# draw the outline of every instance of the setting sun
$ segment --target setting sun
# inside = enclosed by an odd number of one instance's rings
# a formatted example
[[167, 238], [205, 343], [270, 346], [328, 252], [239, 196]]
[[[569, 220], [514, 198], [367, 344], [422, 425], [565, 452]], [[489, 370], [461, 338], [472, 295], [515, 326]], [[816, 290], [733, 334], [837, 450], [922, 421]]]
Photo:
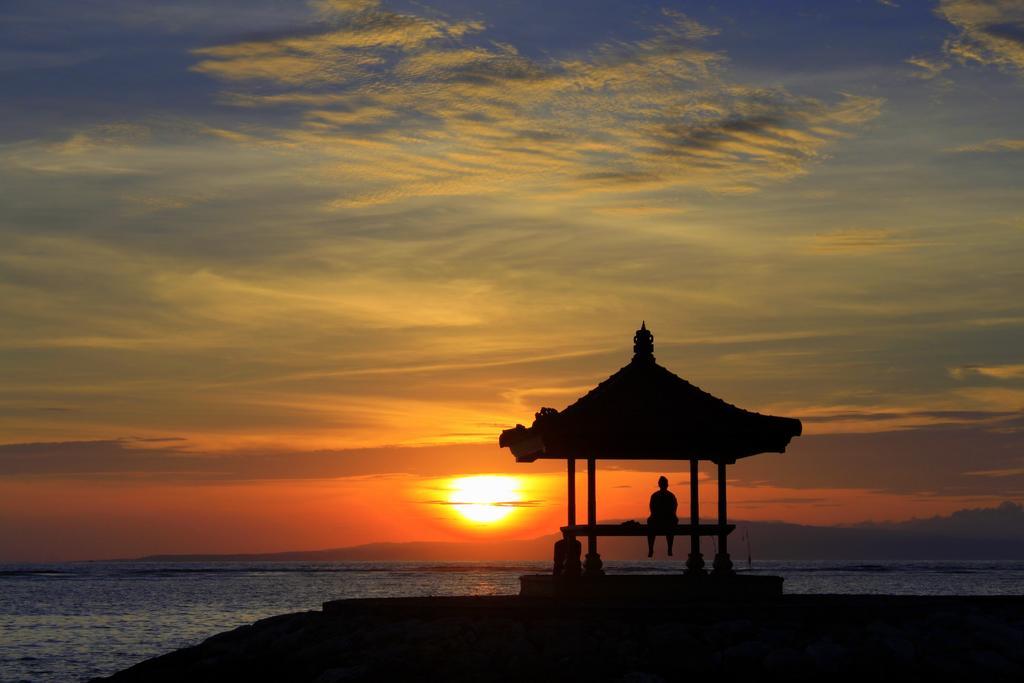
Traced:
[[492, 475], [490, 476], [475, 476], [453, 479], [450, 484], [451, 490], [448, 501], [462, 516], [473, 522], [484, 524], [493, 523], [504, 519], [512, 512], [516, 504], [522, 500], [518, 478]]

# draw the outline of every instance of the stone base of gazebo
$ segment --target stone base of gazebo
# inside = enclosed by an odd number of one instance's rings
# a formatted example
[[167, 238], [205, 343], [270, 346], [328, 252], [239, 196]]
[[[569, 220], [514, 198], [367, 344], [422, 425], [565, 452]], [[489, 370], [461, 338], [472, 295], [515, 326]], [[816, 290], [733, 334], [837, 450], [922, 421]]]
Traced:
[[722, 576], [713, 574], [692, 576], [679, 574], [653, 575], [606, 575], [590, 577], [558, 577], [551, 575], [534, 574], [520, 576], [520, 595], [526, 597], [568, 598], [577, 599], [654, 599], [671, 601], [709, 598], [743, 600], [772, 598], [782, 595], [783, 578], [775, 576], [740, 574]]

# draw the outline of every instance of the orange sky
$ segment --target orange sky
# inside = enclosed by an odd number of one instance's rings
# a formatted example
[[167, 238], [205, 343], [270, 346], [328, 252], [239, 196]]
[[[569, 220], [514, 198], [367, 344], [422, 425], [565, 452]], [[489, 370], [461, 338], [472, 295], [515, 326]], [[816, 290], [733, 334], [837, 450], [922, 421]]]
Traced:
[[[1024, 51], [1005, 29], [1022, 21], [1019, 0], [908, 2], [763, 2], [354, 0], [139, 3], [51, 0], [6, 7], [0, 27], [5, 92], [0, 105], [0, 560], [319, 548], [375, 541], [528, 537], [552, 532], [563, 517], [558, 462], [518, 466], [496, 443], [500, 430], [531, 421], [542, 405], [562, 409], [628, 362], [633, 332], [644, 318], [654, 331], [657, 362], [708, 392], [748, 410], [802, 419], [805, 430], [784, 455], [761, 455], [731, 471], [734, 517], [828, 524], [924, 516], [1024, 497]], [[476, 530], [444, 502], [451, 479], [474, 474], [518, 476], [527, 501], [498, 523]], [[663, 463], [605, 464], [599, 477], [602, 518], [641, 517]]]
[[[383, 541], [454, 541], [527, 539], [553, 533], [566, 521], [565, 477], [559, 473], [531, 475], [527, 464], [497, 475], [511, 477], [523, 500], [538, 501], [537, 506], [513, 507], [506, 518], [494, 523], [472, 523], [451, 506], [437, 503], [450, 497], [452, 478], [395, 474], [303, 481], [190, 485], [144, 484], [129, 481], [83, 483], [79, 481], [0, 481], [0, 517], [19, 520], [18, 526], [0, 526], [0, 544], [9, 559], [59, 560], [116, 558], [166, 553], [237, 553], [329, 548]], [[963, 507], [987, 506], [1000, 502], [998, 497], [982, 495], [943, 497], [880, 493], [859, 489], [798, 489], [769, 486], [729, 485], [732, 520], [786, 520], [812, 524], [830, 524], [944, 514]], [[599, 517], [603, 520], [645, 519], [647, 498], [656, 487], [656, 473], [599, 469]], [[703, 471], [700, 487], [701, 515], [710, 520], [717, 514], [715, 484]], [[680, 503], [680, 517], [688, 514], [688, 474], [667, 472]], [[578, 474], [578, 519], [586, 515], [585, 478]]]

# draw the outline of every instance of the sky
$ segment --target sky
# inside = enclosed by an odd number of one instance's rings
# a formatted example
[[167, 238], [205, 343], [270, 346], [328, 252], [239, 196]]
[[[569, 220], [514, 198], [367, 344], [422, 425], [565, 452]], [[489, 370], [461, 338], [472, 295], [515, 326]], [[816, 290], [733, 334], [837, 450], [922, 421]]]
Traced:
[[[519, 464], [496, 444], [500, 430], [531, 421], [541, 405], [562, 409], [630, 360], [632, 334], [643, 319], [653, 331], [658, 362], [707, 391], [750, 410], [801, 418], [805, 431], [786, 452], [742, 460], [729, 474], [733, 516], [820, 524], [907, 519], [1024, 498], [1024, 3], [1019, 0], [732, 2], [236, 0], [137, 3], [126, 0], [0, 0], [0, 560], [90, 559], [173, 552], [265, 552], [386, 541], [527, 538], [552, 532], [565, 517], [562, 463]], [[607, 463], [598, 474], [601, 518], [640, 518], [663, 471], [685, 500], [686, 463]], [[503, 519], [482, 522], [466, 516], [458, 481], [476, 475], [505, 477]], [[714, 511], [714, 477], [702, 470], [704, 515]]]

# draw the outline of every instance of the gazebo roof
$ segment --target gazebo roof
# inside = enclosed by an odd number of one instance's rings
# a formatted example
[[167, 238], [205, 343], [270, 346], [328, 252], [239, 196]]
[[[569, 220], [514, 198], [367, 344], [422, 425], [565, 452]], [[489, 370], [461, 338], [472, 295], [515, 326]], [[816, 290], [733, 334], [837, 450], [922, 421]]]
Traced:
[[729, 463], [741, 458], [765, 452], [783, 452], [792, 438], [801, 434], [803, 425], [797, 419], [765, 415], [741, 409], [705, 392], [656, 363], [653, 354], [653, 337], [644, 324], [634, 337], [634, 355], [631, 362], [561, 412], [551, 408], [541, 408], [530, 428], [520, 425], [502, 432], [499, 442], [501, 447], [509, 447], [518, 462], [532, 462], [538, 459], [565, 458], [686, 460], [694, 458]]

